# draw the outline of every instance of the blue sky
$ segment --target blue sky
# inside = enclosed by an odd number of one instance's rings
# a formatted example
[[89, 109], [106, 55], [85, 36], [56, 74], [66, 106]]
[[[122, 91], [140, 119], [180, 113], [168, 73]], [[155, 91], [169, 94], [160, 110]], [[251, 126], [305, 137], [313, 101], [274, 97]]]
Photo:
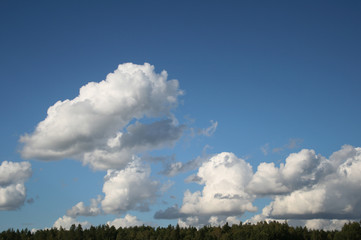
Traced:
[[[205, 224], [270, 219], [287, 219], [295, 224], [321, 228], [326, 226], [339, 227], [345, 220], [361, 218], [350, 213], [361, 210], [360, 184], [361, 160], [361, 104], [361, 47], [361, 4], [357, 1], [229, 1], [225, 2], [215, 1], [76, 1], [1, 1], [0, 6], [0, 102], [1, 106], [0, 169], [0, 229], [21, 228], [38, 229], [75, 223], [99, 225], [107, 223], [122, 227], [137, 224], [163, 225], [174, 224], [201, 226]], [[61, 105], [52, 114], [47, 111], [57, 102]], [[118, 69], [113, 81], [106, 77]], [[164, 69], [169, 74], [166, 78], [161, 74]], [[104, 79], [108, 87], [100, 87]], [[213, 205], [225, 207], [207, 209]], [[88, 90], [79, 94], [79, 88]], [[127, 102], [131, 97], [134, 104]]]

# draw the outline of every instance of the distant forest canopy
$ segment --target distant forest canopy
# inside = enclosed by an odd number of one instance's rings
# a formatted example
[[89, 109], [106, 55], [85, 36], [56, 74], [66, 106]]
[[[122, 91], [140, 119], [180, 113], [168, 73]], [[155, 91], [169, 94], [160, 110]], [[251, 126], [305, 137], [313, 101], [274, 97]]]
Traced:
[[230, 226], [226, 223], [225, 225], [216, 227], [206, 226], [199, 229], [194, 227], [180, 228], [179, 225], [175, 226], [161, 227], [139, 226], [124, 228], [121, 227], [117, 229], [113, 226], [103, 225], [96, 227], [92, 226], [88, 229], [83, 229], [80, 224], [79, 226], [72, 225], [69, 230], [53, 228], [33, 232], [27, 229], [19, 230], [10, 229], [0, 233], [0, 240], [44, 240], [42, 239], [51, 240], [59, 239], [70, 240], [124, 240], [132, 240], [136, 239], [147, 240], [171, 240], [190, 239], [201, 240], [205, 239], [210, 240], [226, 239], [249, 240], [281, 240], [285, 239], [294, 240], [302, 239], [313, 240], [331, 240], [335, 239], [340, 240], [352, 240], [361, 239], [361, 222], [350, 222], [344, 225], [340, 231], [336, 230], [330, 231], [307, 229], [307, 227], [294, 227], [290, 226], [286, 223], [272, 222], [260, 222], [256, 224], [237, 224]]

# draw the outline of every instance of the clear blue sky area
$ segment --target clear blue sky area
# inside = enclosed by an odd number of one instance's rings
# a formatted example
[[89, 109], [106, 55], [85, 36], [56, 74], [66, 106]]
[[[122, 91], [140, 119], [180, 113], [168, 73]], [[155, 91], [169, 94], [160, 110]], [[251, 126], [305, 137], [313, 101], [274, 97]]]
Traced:
[[[351, 212], [361, 212], [361, 173], [361, 32], [361, 1], [16, 1], [5, 0], [0, 2], [0, 133], [0, 231], [10, 228], [39, 229], [69, 224], [129, 226], [139, 224], [158, 226], [178, 223], [182, 226], [269, 219], [290, 219], [296, 224], [322, 228], [327, 225], [336, 228], [346, 220], [359, 220], [361, 216]], [[144, 86], [132, 83], [137, 79], [147, 85], [151, 80], [131, 72], [133, 68], [159, 78], [163, 69], [168, 73], [166, 93], [158, 93], [124, 110], [125, 103], [117, 100]], [[99, 83], [117, 69], [127, 72], [130, 82], [101, 90], [100, 84], [86, 85], [90, 82]], [[176, 104], [162, 111], [158, 109], [172, 99], [168, 96], [176, 97]], [[146, 95], [159, 87], [154, 84], [139, 94]], [[179, 86], [172, 92], [170, 83], [172, 79], [178, 80]], [[61, 105], [53, 114], [47, 110], [57, 102]], [[88, 85], [89, 93], [79, 93], [79, 88]], [[49, 124], [40, 129], [38, 124], [46, 119]], [[345, 197], [332, 198], [331, 190]], [[107, 162], [105, 154], [112, 154], [113, 162]], [[124, 75], [115, 75], [118, 82], [124, 81]], [[120, 140], [113, 147], [111, 139]], [[109, 107], [113, 112], [102, 113]]]

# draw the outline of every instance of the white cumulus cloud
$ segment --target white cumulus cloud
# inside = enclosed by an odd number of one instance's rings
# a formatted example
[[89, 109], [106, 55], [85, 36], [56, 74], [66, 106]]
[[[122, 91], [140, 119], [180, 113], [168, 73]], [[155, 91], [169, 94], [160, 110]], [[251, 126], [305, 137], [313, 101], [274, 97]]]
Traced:
[[230, 227], [234, 224], [239, 224], [240, 220], [235, 216], [190, 216], [188, 217], [180, 218], [178, 219], [178, 223], [180, 227], [185, 228], [192, 226], [193, 227], [200, 228], [206, 225], [209, 226], [224, 226], [227, 222]]
[[225, 217], [214, 216], [210, 217], [209, 221], [208, 221], [211, 226], [222, 226], [226, 224], [227, 222], [231, 227], [234, 224], [239, 224], [240, 222], [240, 220], [236, 218], [238, 217], [233, 216]]
[[64, 229], [69, 230], [72, 225], [78, 226], [79, 224], [83, 227], [81, 228], [88, 228], [92, 225], [90, 223], [86, 221], [82, 222], [78, 222], [76, 219], [76, 218], [68, 216], [64, 216], [62, 217], [57, 219], [53, 225], [53, 227], [58, 229], [61, 227]]
[[80, 202], [67, 211], [66, 215], [74, 218], [78, 216], [96, 216], [100, 214], [101, 214], [101, 210], [98, 206], [100, 203], [102, 199], [99, 195], [97, 199], [92, 199], [90, 200], [91, 202], [90, 206], [85, 206], [84, 202]]
[[[305, 225], [313, 228], [332, 229], [339, 229], [347, 219], [356, 220], [361, 218], [361, 148], [345, 145], [340, 150], [335, 152], [328, 158], [321, 155], [310, 149], [303, 149], [296, 153], [290, 154], [278, 168], [274, 163], [260, 163], [254, 174], [249, 163], [231, 153], [223, 153], [215, 155], [202, 163], [197, 173], [186, 179], [204, 185], [203, 190], [192, 192], [188, 190], [184, 193], [183, 204], [179, 207], [175, 205], [164, 210], [157, 211], [154, 216], [157, 219], [179, 219], [179, 223], [185, 226], [189, 224], [203, 225], [220, 223], [232, 216], [237, 218], [247, 211], [255, 211], [256, 209], [252, 204], [254, 200], [268, 196], [273, 200], [263, 208], [262, 213], [254, 216], [249, 222], [268, 221], [276, 220], [281, 222], [287, 220], [295, 225]], [[181, 169], [182, 165], [178, 165], [175, 169]]]
[[129, 214], [126, 214], [124, 218], [117, 218], [112, 221], [108, 221], [106, 225], [113, 226], [116, 228], [122, 227], [123, 228], [136, 226], [140, 226], [144, 224], [143, 222], [136, 218], [138, 217], [134, 216], [133, 216]]
[[31, 164], [28, 162], [13, 162], [3, 161], [0, 166], [0, 210], [13, 210], [18, 208], [24, 204], [26, 197], [26, 189], [24, 183], [32, 174]]
[[136, 158], [131, 162], [130, 162], [126, 168], [122, 170], [108, 170], [103, 187], [103, 191], [105, 196], [101, 203], [102, 208], [105, 213], [109, 213], [118, 214], [123, 213], [129, 210], [137, 210], [144, 211], [148, 210], [148, 205], [154, 201], [159, 187], [159, 183], [150, 179], [150, 167], [146, 165], [141, 164], [140, 159]]
[[184, 193], [183, 204], [180, 209], [180, 213], [191, 215], [205, 215], [209, 216], [216, 215], [222, 215], [229, 216], [240, 215], [247, 211], [254, 211], [257, 209], [252, 204], [253, 197], [245, 191], [245, 188], [251, 179], [253, 174], [251, 166], [242, 159], [238, 158], [232, 153], [225, 153], [227, 152], [216, 155], [201, 165], [196, 176], [200, 179], [200, 183], [204, 185], [203, 190], [192, 193], [188, 190]]
[[[266, 217], [282, 219], [359, 219], [361, 210], [361, 149], [346, 145], [340, 150], [332, 154], [329, 160], [317, 154], [312, 150], [302, 150], [298, 153], [291, 154], [286, 160], [286, 164], [278, 169], [273, 169], [280, 172], [281, 180], [279, 180], [281, 186], [286, 186], [288, 191], [278, 195], [274, 195], [273, 201], [264, 208]], [[248, 187], [254, 188], [260, 185], [255, 183], [256, 181], [266, 183], [268, 179], [271, 183], [274, 178], [274, 174], [269, 177], [261, 171], [257, 176], [257, 172]], [[276, 194], [272, 187], [268, 194]], [[263, 181], [259, 180], [261, 174], [264, 178]], [[252, 192], [257, 192], [257, 189], [253, 189]]]
[[199, 219], [197, 216], [189, 216], [191, 217], [187, 217], [183, 219], [182, 218], [178, 219], [178, 225], [182, 228], [187, 228], [191, 226], [194, 227], [201, 227]]
[[312, 229], [322, 229], [328, 231], [337, 230], [341, 230], [344, 225], [345, 224], [349, 222], [350, 222], [350, 220], [346, 220], [332, 219], [331, 220], [327, 219], [312, 219], [304, 221], [304, 224], [307, 228]]
[[262, 195], [274, 194], [283, 193], [289, 192], [289, 188], [285, 186], [284, 182], [281, 176], [280, 170], [279, 169], [275, 167], [274, 163], [260, 163], [260, 164], [257, 169], [257, 172], [253, 175], [252, 179], [246, 188], [250, 191], [257, 194]]
[[257, 171], [254, 175], [247, 188], [252, 192], [259, 195], [267, 195], [288, 193], [308, 186], [312, 186], [318, 182], [321, 178], [329, 173], [332, 167], [328, 160], [320, 155], [316, 155], [314, 150], [303, 149], [299, 152], [290, 154], [286, 159], [284, 164], [282, 163], [279, 168], [275, 167], [274, 163], [262, 163], [258, 166]]
[[[76, 158], [96, 169], [122, 168], [131, 160], [130, 156], [140, 150], [159, 147], [176, 140], [182, 135], [183, 126], [176, 126], [176, 121], [165, 120], [148, 125], [137, 123], [124, 129], [134, 119], [159, 117], [174, 118], [169, 111], [177, 105], [177, 97], [182, 94], [177, 80], [167, 80], [167, 71], [162, 71], [159, 75], [154, 71], [154, 67], [147, 63], [140, 65], [127, 63], [119, 65], [116, 70], [99, 83], [91, 82], [81, 88], [77, 97], [71, 100], [59, 101], [49, 108], [45, 120], [39, 123], [33, 133], [23, 135], [19, 140], [24, 144], [21, 153], [24, 158], [34, 158], [48, 161], [65, 158]], [[158, 132], [151, 132], [155, 127]]]

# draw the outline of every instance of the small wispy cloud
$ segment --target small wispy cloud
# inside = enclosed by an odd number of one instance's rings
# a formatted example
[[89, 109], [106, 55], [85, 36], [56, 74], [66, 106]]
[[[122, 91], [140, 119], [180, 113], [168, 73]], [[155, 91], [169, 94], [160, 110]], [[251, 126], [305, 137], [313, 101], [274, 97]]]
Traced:
[[288, 143], [287, 143], [280, 147], [277, 147], [271, 148], [270, 143], [265, 143], [262, 147], [261, 145], [260, 149], [265, 156], [266, 156], [271, 153], [279, 153], [286, 150], [290, 150], [298, 148], [300, 148], [301, 144], [303, 141], [302, 139], [296, 138], [293, 138], [289, 139]]
[[261, 146], [261, 148], [260, 148], [262, 152], [265, 156], [267, 156], [269, 152], [269, 147], [270, 149], [269, 144], [269, 143], [264, 144], [266, 145]]
[[209, 147], [211, 146], [207, 145], [203, 148], [202, 155], [195, 158], [187, 162], [173, 162], [166, 164], [164, 168], [160, 173], [161, 174], [166, 176], [171, 177], [178, 175], [178, 174], [194, 170], [200, 167], [204, 161], [207, 161], [211, 156], [212, 155], [206, 153], [207, 149], [211, 148]]
[[205, 128], [190, 128], [190, 134], [192, 137], [201, 135], [209, 137], [213, 135], [217, 129], [218, 123], [219, 122], [211, 120], [210, 123], [211, 125], [209, 127]]
[[289, 149], [289, 150], [297, 148], [299, 148], [301, 144], [304, 141], [301, 139], [296, 138], [292, 138], [288, 140], [290, 141], [289, 142], [281, 147], [273, 148], [272, 151], [274, 153], [282, 152], [283, 151]]
[[214, 134], [217, 128], [218, 124], [218, 122], [216, 121], [211, 120], [210, 123], [212, 124], [207, 128], [203, 129], [199, 129], [197, 133], [198, 135], [211, 136]]

